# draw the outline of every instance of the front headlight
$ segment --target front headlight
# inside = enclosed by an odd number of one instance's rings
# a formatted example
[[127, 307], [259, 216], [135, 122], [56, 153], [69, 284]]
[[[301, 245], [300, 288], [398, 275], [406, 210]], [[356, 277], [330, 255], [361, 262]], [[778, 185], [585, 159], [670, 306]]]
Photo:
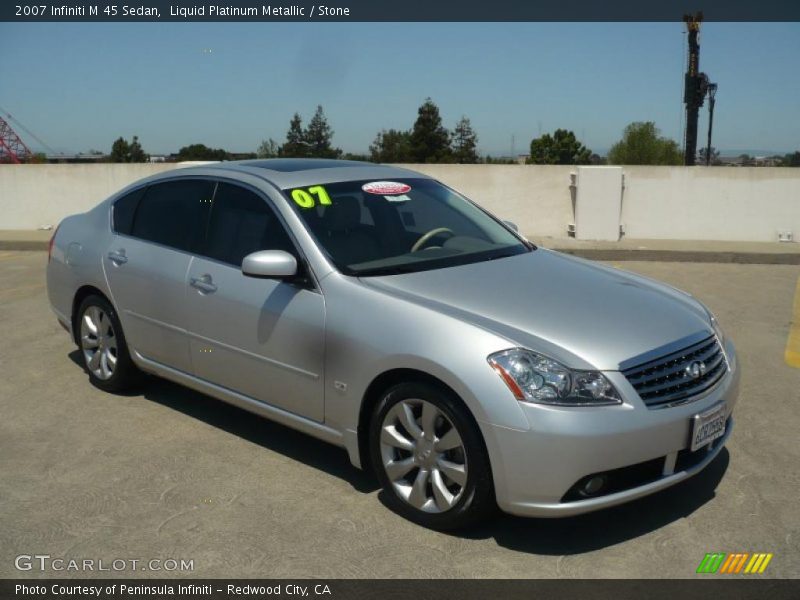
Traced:
[[501, 377], [517, 399], [521, 401], [563, 406], [602, 405], [616, 405], [622, 402], [618, 392], [602, 373], [595, 371], [580, 371], [572, 370], [551, 359], [531, 351], [519, 348], [493, 353], [487, 359], [489, 363]]

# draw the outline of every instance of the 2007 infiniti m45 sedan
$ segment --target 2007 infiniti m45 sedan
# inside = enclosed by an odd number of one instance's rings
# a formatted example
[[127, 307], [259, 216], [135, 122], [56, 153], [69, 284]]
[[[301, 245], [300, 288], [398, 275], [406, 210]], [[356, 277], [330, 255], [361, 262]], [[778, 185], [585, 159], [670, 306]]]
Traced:
[[175, 170], [138, 181], [84, 214], [66, 217], [52, 237], [47, 275], [49, 299], [58, 319], [79, 347], [93, 385], [113, 393], [134, 384], [142, 371], [166, 378], [345, 448], [354, 465], [374, 470], [394, 510], [424, 526], [445, 529], [465, 526], [498, 506], [511, 514], [547, 517], [573, 515], [622, 503], [668, 487], [697, 473], [714, 459], [731, 433], [739, 380], [735, 349], [707, 308], [692, 296], [655, 281], [536, 247], [489, 213], [436, 180], [405, 169], [343, 161], [277, 159], [221, 163]]

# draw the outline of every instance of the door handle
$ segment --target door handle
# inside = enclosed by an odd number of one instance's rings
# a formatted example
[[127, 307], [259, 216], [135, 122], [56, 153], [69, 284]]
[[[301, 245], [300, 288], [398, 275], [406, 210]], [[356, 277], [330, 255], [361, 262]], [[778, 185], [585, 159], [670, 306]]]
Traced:
[[123, 248], [118, 251], [112, 251], [108, 253], [108, 257], [114, 264], [118, 265], [126, 263], [128, 259]]
[[205, 274], [200, 277], [192, 277], [190, 280], [190, 285], [194, 287], [203, 293], [212, 293], [217, 290], [217, 286], [213, 284], [211, 276], [209, 274]]

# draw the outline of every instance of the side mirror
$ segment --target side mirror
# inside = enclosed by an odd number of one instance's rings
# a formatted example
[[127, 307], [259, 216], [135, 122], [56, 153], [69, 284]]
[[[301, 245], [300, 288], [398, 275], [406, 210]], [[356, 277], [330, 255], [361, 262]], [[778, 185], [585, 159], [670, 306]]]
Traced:
[[510, 221], [504, 220], [503, 222], [504, 224], [515, 232], [519, 233], [519, 229], [516, 223]]
[[252, 253], [244, 257], [241, 269], [243, 274], [247, 276], [265, 278], [287, 278], [295, 276], [297, 273], [298, 267], [296, 258], [287, 252], [280, 250], [264, 250]]

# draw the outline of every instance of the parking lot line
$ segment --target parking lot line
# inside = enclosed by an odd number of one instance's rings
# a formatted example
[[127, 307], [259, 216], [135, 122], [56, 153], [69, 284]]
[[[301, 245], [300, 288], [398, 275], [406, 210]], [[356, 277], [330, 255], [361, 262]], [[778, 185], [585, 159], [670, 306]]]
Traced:
[[800, 276], [796, 285], [789, 333], [785, 351], [785, 360], [788, 365], [796, 368], [800, 368]]

